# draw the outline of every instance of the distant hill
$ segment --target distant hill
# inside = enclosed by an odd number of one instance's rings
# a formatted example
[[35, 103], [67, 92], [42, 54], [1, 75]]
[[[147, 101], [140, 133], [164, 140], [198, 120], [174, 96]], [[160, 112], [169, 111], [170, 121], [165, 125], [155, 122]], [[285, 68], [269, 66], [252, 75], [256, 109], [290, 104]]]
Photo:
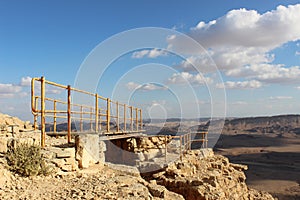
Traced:
[[[226, 118], [222, 133], [227, 134], [258, 133], [258, 134], [265, 133], [288, 133], [300, 135], [300, 115], [280, 115], [276, 116], [255, 117], [237, 118]], [[210, 118], [192, 119], [186, 119], [172, 118], [167, 120], [159, 119], [151, 119], [151, 121], [147, 119], [143, 120], [145, 130], [147, 134], [176, 135], [177, 133], [189, 131], [203, 131], [207, 130], [210, 126], [214, 127], [219, 125], [216, 124], [223, 121], [217, 118], [212, 120]], [[67, 130], [67, 123], [60, 123], [57, 127], [57, 131], [63, 131]], [[52, 123], [46, 125], [46, 131], [50, 131], [53, 130]], [[90, 124], [88, 123], [84, 123], [84, 130], [89, 130]], [[74, 121], [72, 124], [72, 129], [75, 130], [80, 126], [78, 125], [76, 127]], [[114, 129], [116, 128], [114, 123], [111, 123], [111, 128]], [[106, 126], [105, 123], [101, 123], [103, 128]], [[121, 128], [124, 126], [121, 124]], [[126, 125], [129, 127], [129, 124]]]
[[223, 130], [223, 133], [234, 133], [238, 132], [257, 133], [291, 133], [300, 134], [300, 115], [277, 115], [279, 116], [260, 117], [256, 117], [238, 118], [230, 120], [226, 120], [225, 123]]
[[[286, 133], [296, 134], [300, 134], [300, 115], [279, 115], [277, 116], [254, 117], [238, 118], [226, 118], [222, 132], [222, 133], [227, 134], [257, 133], [260, 134], [265, 133], [288, 134]], [[181, 121], [179, 127], [179, 123], [169, 123], [173, 120], [167, 120], [163, 127], [159, 127], [155, 125], [155, 120], [153, 120], [151, 125], [146, 127], [146, 131], [153, 134], [155, 132], [161, 134], [176, 134], [177, 132], [188, 131], [203, 131], [207, 130], [211, 126], [216, 126], [222, 120], [216, 119], [210, 120], [209, 117], [201, 120], [197, 119], [190, 119], [190, 121], [199, 122], [191, 126], [189, 123], [189, 120], [185, 119]]]

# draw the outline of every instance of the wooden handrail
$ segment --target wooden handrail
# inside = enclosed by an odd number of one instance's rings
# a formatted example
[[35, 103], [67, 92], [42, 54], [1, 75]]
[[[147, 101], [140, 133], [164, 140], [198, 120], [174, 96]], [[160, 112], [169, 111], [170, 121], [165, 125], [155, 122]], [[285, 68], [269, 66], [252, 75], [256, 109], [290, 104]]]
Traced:
[[[67, 119], [68, 144], [70, 143], [72, 130], [71, 121], [73, 119], [79, 120], [81, 133], [83, 130], [83, 121], [89, 121], [90, 125], [90, 131], [103, 132], [101, 123], [106, 121], [106, 132], [115, 132], [115, 130], [111, 130], [110, 124], [112, 119], [117, 123], [117, 132], [121, 132], [125, 133], [140, 130], [142, 133], [142, 110], [138, 108], [109, 99], [101, 96], [96, 93], [93, 93], [68, 86], [49, 81], [42, 77], [40, 78], [32, 78], [31, 85], [31, 110], [34, 117], [34, 127], [37, 129], [38, 118], [41, 117], [41, 144], [43, 148], [45, 146], [46, 124], [46, 118], [53, 117], [53, 131], [57, 132], [57, 120], [62, 118]], [[67, 92], [66, 101], [57, 98], [49, 97], [47, 95], [46, 85], [51, 85], [51, 87], [57, 87], [61, 90]], [[71, 94], [73, 94], [75, 92], [85, 95], [94, 97], [94, 105], [87, 105], [78, 103], [74, 103]], [[36, 82], [40, 82], [40, 94], [36, 96]], [[131, 112], [129, 118], [127, 116], [126, 109], [129, 108]], [[120, 127], [121, 118], [124, 126]], [[53, 106], [49, 108], [49, 102]], [[135, 110], [135, 114], [133, 117], [133, 110]], [[125, 126], [129, 123], [130, 127]], [[101, 106], [103, 101], [104, 106]]]

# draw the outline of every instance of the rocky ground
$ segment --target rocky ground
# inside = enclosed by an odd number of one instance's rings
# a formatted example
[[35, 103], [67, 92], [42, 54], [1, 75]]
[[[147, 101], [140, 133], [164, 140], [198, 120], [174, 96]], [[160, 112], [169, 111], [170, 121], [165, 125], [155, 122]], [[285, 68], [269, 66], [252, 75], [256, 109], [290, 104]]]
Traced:
[[212, 151], [208, 152], [209, 155], [205, 158], [201, 156], [202, 152], [198, 151], [190, 151], [183, 161], [178, 161], [171, 164], [165, 169], [157, 173], [144, 175], [143, 178], [134, 170], [125, 170], [126, 166], [110, 167], [115, 165], [95, 165], [90, 168], [73, 172], [53, 174], [45, 177], [34, 177], [26, 178], [13, 175], [1, 166], [1, 180], [0, 199], [171, 199], [207, 200], [212, 199], [253, 199], [270, 200], [274, 198], [269, 194], [250, 189], [246, 186], [244, 171], [247, 167], [243, 165], [231, 164], [228, 159], [222, 156], [215, 156]]

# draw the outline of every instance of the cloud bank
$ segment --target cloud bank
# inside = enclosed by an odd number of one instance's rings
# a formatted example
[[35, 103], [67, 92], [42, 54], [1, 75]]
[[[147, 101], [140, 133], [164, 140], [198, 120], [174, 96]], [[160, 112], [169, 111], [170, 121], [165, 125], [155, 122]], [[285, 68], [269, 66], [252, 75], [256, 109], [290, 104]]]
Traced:
[[[190, 28], [188, 35], [200, 43], [207, 51], [207, 53], [194, 51], [189, 47], [188, 43], [184, 42], [182, 37], [175, 35], [168, 37], [168, 49], [179, 51], [188, 55], [189, 58], [175, 66], [176, 68], [186, 72], [194, 72], [195, 68], [190, 63], [194, 64], [204, 73], [214, 70], [210, 58], [212, 58], [219, 69], [228, 77], [236, 77], [248, 79], [243, 83], [247, 83], [246, 86], [238, 82], [234, 85], [231, 81], [226, 87], [231, 88], [237, 86], [254, 88], [258, 88], [265, 84], [282, 83], [291, 84], [300, 83], [300, 66], [286, 66], [283, 64], [273, 64], [275, 55], [270, 52], [288, 42], [297, 42], [300, 38], [300, 4], [287, 6], [279, 6], [274, 10], [261, 14], [254, 10], [239, 9], [230, 11], [225, 15], [217, 19], [206, 23], [202, 21], [198, 23], [195, 27]], [[256, 86], [251, 85], [247, 85], [251, 83]]]

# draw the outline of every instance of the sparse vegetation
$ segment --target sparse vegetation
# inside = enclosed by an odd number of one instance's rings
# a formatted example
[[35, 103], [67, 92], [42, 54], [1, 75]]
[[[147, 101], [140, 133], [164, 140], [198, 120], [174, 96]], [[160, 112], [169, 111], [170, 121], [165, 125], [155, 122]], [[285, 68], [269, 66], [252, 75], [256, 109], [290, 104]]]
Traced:
[[49, 166], [48, 167], [43, 157], [42, 156], [40, 147], [36, 145], [32, 145], [25, 143], [21, 143], [23, 144], [20, 144], [15, 148], [10, 149], [7, 154], [6, 159], [7, 157], [8, 168], [13, 172], [18, 174], [22, 176], [28, 176], [43, 175], [47, 175], [52, 172]]

